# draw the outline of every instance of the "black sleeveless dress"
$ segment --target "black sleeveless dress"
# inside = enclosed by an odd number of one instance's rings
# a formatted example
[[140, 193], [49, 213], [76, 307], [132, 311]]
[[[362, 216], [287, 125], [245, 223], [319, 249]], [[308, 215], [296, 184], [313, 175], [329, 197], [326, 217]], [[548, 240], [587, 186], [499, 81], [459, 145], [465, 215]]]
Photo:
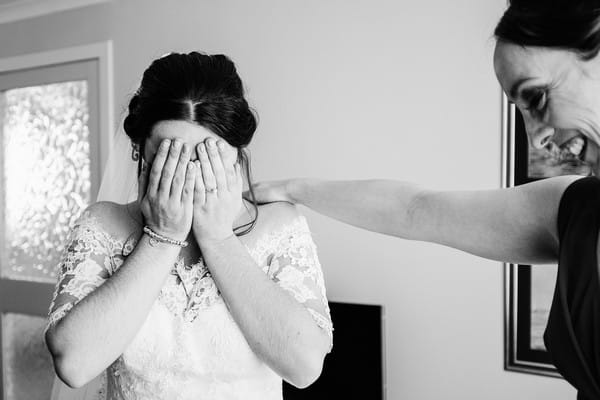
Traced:
[[560, 242], [558, 276], [548, 322], [544, 336], [544, 342], [556, 367], [566, 380], [578, 390], [577, 400], [591, 400], [600, 399], [600, 273], [597, 252], [598, 233], [600, 228], [600, 179], [593, 177], [585, 177], [574, 182], [566, 189], [561, 199], [558, 214], [558, 232]]

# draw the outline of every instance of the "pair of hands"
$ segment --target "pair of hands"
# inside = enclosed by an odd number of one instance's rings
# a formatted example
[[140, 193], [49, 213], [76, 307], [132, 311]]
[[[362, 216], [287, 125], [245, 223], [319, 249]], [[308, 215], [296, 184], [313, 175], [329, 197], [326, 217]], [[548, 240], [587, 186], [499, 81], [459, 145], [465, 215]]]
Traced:
[[[192, 230], [198, 243], [223, 240], [233, 234], [233, 223], [242, 204], [242, 193], [243, 182], [240, 165], [235, 160], [231, 147], [225, 142], [211, 137], [193, 148], [179, 140], [164, 139], [160, 145], [151, 166], [140, 174], [138, 198], [140, 202], [140, 208], [148, 226], [157, 233], [178, 240], [185, 240]], [[194, 153], [198, 155], [196, 161], [189, 161]]]

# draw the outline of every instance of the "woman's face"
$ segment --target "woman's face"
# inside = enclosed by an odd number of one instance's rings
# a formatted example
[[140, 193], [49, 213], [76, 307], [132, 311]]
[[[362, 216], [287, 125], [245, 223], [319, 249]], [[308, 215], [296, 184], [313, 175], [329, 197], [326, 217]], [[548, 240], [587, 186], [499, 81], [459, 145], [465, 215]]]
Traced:
[[515, 103], [522, 113], [530, 143], [537, 148], [543, 148], [562, 130], [575, 130], [591, 139], [596, 145], [600, 145], [600, 56], [588, 61], [581, 60], [573, 51], [540, 47], [525, 47], [498, 40], [494, 56], [494, 68], [498, 79], [509, 100]]
[[237, 159], [237, 149], [229, 144], [211, 131], [199, 125], [185, 121], [175, 120], [169, 120], [165, 121], [160, 121], [153, 126], [150, 136], [146, 140], [144, 151], [144, 159], [151, 165], [160, 144], [164, 139], [177, 140], [182, 144], [187, 143], [191, 152], [190, 160], [195, 160], [199, 157], [196, 151], [197, 145], [208, 140], [223, 141], [226, 147], [226, 158], [223, 162], [234, 164]]

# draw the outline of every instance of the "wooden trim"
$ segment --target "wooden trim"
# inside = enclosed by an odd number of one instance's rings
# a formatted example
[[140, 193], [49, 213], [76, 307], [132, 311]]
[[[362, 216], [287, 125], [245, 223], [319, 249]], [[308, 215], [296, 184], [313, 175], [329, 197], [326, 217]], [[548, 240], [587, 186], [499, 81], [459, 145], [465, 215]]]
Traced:
[[37, 17], [54, 13], [88, 6], [111, 1], [112, 0], [16, 0], [8, 4], [0, 5], [0, 24], [13, 22], [26, 19]]
[[23, 55], [4, 58], [0, 58], [0, 73], [21, 70], [92, 59], [97, 59], [99, 64], [98, 78], [99, 100], [99, 111], [98, 115], [99, 121], [100, 153], [100, 174], [104, 172], [109, 152], [113, 144], [114, 118], [113, 52], [112, 41], [106, 41], [91, 44]]
[[[99, 152], [95, 155], [89, 154], [99, 162], [99, 179], [104, 171], [108, 157], [109, 150], [112, 146], [114, 124], [113, 115], [114, 109], [113, 90], [112, 41], [108, 41], [86, 45], [0, 59], [0, 74], [39, 68], [45, 68], [70, 63], [75, 63], [85, 61], [92, 61], [97, 64], [98, 72], [96, 81], [98, 109], [96, 125]], [[8, 312], [42, 316], [46, 316], [54, 289], [54, 284], [6, 279], [0, 279], [0, 314]], [[4, 369], [3, 358], [0, 354], [0, 400], [6, 395], [2, 385]], [[2, 18], [2, 7], [0, 7], [0, 22]], [[5, 252], [0, 247], [0, 257]], [[0, 349], [3, 341], [0, 337]], [[0, 325], [0, 336], [3, 330]], [[1, 215], [4, 208], [0, 208]], [[45, 0], [52, 3], [56, 1]], [[0, 207], [2, 199], [0, 196]]]

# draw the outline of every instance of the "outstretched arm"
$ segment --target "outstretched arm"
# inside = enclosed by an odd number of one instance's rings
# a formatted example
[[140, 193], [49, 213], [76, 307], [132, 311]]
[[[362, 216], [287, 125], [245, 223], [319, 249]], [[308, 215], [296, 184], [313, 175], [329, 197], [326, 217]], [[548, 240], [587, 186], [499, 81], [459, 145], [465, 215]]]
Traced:
[[311, 179], [295, 179], [286, 181], [259, 183], [253, 187], [258, 202], [287, 201], [302, 204], [320, 213], [358, 227], [406, 239], [426, 241], [445, 245], [483, 257], [496, 260], [520, 263], [545, 263], [555, 261], [557, 256], [558, 242], [556, 223], [560, 199], [567, 186], [580, 177], [575, 175], [551, 178], [512, 188], [474, 191], [438, 191], [426, 189], [413, 183], [385, 180], [345, 181], [326, 181]]

